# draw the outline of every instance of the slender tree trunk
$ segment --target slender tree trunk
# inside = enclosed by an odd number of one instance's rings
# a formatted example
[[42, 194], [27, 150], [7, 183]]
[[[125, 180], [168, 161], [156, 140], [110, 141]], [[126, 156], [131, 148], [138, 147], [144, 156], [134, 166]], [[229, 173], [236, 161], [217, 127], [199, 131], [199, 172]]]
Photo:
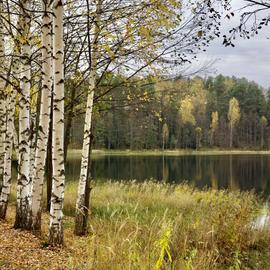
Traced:
[[[101, 0], [98, 0], [97, 4], [96, 13], [94, 34], [94, 38], [93, 42], [92, 51], [93, 52], [89, 51], [89, 56], [91, 59], [91, 64], [89, 82], [89, 88], [88, 92], [86, 112], [85, 117], [83, 146], [82, 150], [81, 167], [77, 198], [76, 207], [75, 228], [74, 233], [77, 235], [84, 235], [87, 233], [87, 229], [89, 206], [89, 201], [88, 197], [90, 196], [89, 183], [90, 158], [91, 148], [91, 137], [92, 117], [94, 96], [94, 92], [96, 85], [96, 72], [97, 62], [98, 44], [98, 40], [100, 28], [99, 23], [100, 25]], [[89, 49], [91, 45], [90, 36], [90, 29], [89, 16], [88, 19], [88, 37]], [[87, 1], [88, 11], [90, 10], [89, 0]]]
[[[18, 136], [16, 128], [15, 129], [14, 119], [13, 119], [12, 123], [13, 135], [13, 145], [14, 149], [17, 159], [19, 158], [19, 149]], [[12, 117], [14, 118], [14, 116]]]
[[4, 219], [6, 216], [7, 209], [9, 198], [11, 186], [11, 181], [12, 177], [11, 173], [12, 165], [12, 145], [14, 130], [14, 119], [16, 100], [16, 91], [12, 88], [10, 86], [11, 92], [7, 97], [7, 106], [6, 110], [7, 114], [7, 120], [6, 137], [4, 145], [5, 149], [4, 154], [4, 168], [3, 183], [2, 190], [0, 196], [0, 219]]
[[74, 114], [74, 105], [75, 105], [73, 101], [75, 98], [76, 91], [76, 87], [72, 85], [71, 93], [70, 98], [71, 102], [69, 110], [67, 115], [66, 124], [65, 132], [64, 147], [65, 161], [66, 163], [68, 147], [70, 142], [70, 137], [72, 125], [72, 122]]
[[[5, 92], [6, 104], [5, 113], [6, 121], [5, 126], [5, 130], [4, 151], [3, 149], [4, 157], [3, 180], [0, 196], [0, 218], [3, 219], [6, 217], [7, 208], [10, 194], [11, 187], [12, 171], [12, 148], [13, 138], [15, 135], [17, 136], [14, 125], [14, 118], [16, 103], [16, 92], [14, 88], [10, 85], [6, 83], [1, 90]], [[8, 79], [11, 72], [15, 79], [14, 83], [16, 88], [19, 88], [19, 80], [18, 76], [20, 73], [20, 62], [18, 57], [11, 58], [10, 67], [10, 71], [6, 75]], [[14, 52], [18, 55], [18, 46], [14, 46]], [[17, 25], [19, 29], [20, 23], [19, 19]], [[16, 151], [17, 155], [18, 158], [18, 151]], [[1, 4], [3, 3], [1, 0]]]
[[210, 130], [210, 146], [213, 147], [214, 143], [214, 131], [212, 130]]
[[231, 124], [230, 125], [230, 134], [229, 141], [230, 139], [229, 144], [230, 148], [232, 148], [233, 144], [233, 128]]
[[[0, 195], [1, 193], [1, 188], [3, 185], [4, 164], [5, 149], [4, 142], [5, 144], [6, 123], [6, 102], [5, 85], [5, 81], [1, 77], [0, 82]], [[2, 18], [0, 16], [0, 55], [3, 56], [5, 55], [5, 51], [4, 30], [4, 23]], [[0, 73], [4, 75], [4, 68], [3, 57], [2, 60], [0, 64]], [[2, 15], [3, 9], [3, 0], [1, 0], [0, 3], [0, 12]]]
[[30, 178], [30, 91], [31, 83], [30, 85], [31, 76], [30, 53], [29, 33], [31, 20], [29, 12], [29, 1], [27, 0], [26, 1], [22, 1], [20, 27], [20, 37], [23, 41], [21, 43], [21, 71], [20, 88], [21, 90], [19, 104], [20, 108], [19, 119], [19, 157], [17, 193], [17, 197], [16, 214], [14, 228], [27, 228], [29, 224], [30, 196], [30, 189], [31, 185]]
[[90, 139], [90, 145], [88, 159], [88, 163], [87, 176], [85, 186], [85, 193], [83, 197], [83, 205], [84, 207], [82, 211], [83, 211], [79, 216], [77, 212], [76, 211], [75, 224], [75, 228], [74, 233], [79, 236], [86, 235], [88, 231], [88, 227], [89, 207], [90, 201], [91, 185], [90, 187], [91, 181], [91, 177], [90, 173], [91, 167], [91, 153], [93, 141], [92, 131], [91, 130]]
[[63, 209], [64, 195], [65, 177], [64, 154], [64, 61], [63, 23], [63, 17], [64, 9], [62, 0], [54, 0], [53, 39], [53, 60], [54, 76], [53, 99], [53, 119], [52, 142], [52, 150], [53, 172], [52, 193], [50, 214], [49, 237], [49, 245], [62, 245], [64, 241], [63, 230]]
[[[47, 205], [46, 209], [49, 213], [50, 212], [51, 206], [51, 204], [52, 184], [53, 174], [52, 153], [52, 140], [53, 120], [53, 95], [51, 95], [51, 106], [50, 115], [49, 132], [48, 136], [47, 153], [46, 165], [47, 179]], [[53, 66], [54, 62], [52, 60], [51, 62], [52, 82], [52, 92], [53, 94], [54, 85], [54, 81]], [[51, 50], [51, 54], [53, 60], [53, 45], [52, 43]], [[51, 34], [53, 38], [53, 26], [51, 29]]]
[[39, 120], [39, 124], [38, 128], [36, 149], [34, 162], [33, 177], [32, 203], [31, 210], [31, 229], [35, 231], [40, 231], [41, 229], [42, 196], [43, 186], [45, 174], [45, 170], [48, 138], [49, 131], [51, 104], [52, 76], [51, 78], [51, 35], [52, 17], [50, 13], [50, 8], [48, 4], [44, 4], [44, 10], [42, 28], [42, 78], [41, 99]]
[[[75, 228], [74, 233], [77, 235], [85, 235], [87, 232], [87, 220], [88, 216], [89, 206], [85, 204], [86, 201], [87, 185], [89, 174], [89, 159], [91, 151], [91, 129], [92, 113], [94, 94], [94, 87], [88, 96], [86, 113], [85, 120], [84, 137], [82, 153], [81, 167], [77, 198], [76, 209], [75, 224]], [[94, 85], [92, 83], [92, 88]]]
[[[36, 113], [36, 107], [32, 108], [34, 109], [30, 108], [30, 180], [31, 184], [33, 180], [34, 170], [35, 160], [36, 144], [37, 137], [36, 120], [37, 111]], [[31, 187], [31, 193], [32, 191], [32, 185]]]
[[162, 151], [166, 150], [165, 149], [165, 138], [163, 134], [162, 139]]
[[[47, 151], [46, 167], [47, 177], [47, 204], [46, 209], [49, 213], [50, 211], [51, 200], [52, 182], [53, 175], [52, 160], [52, 124], [53, 106], [51, 106], [50, 119], [48, 140]], [[52, 97], [51, 99], [51, 105], [53, 102]]]
[[261, 149], [265, 148], [264, 147], [264, 128], [265, 127], [261, 126], [261, 135], [260, 133], [261, 137]]

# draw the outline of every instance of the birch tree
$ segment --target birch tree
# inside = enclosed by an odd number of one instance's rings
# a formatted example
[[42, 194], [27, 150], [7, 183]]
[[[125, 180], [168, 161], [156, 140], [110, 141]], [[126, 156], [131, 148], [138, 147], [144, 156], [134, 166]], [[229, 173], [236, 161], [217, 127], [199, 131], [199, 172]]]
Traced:
[[31, 69], [30, 60], [31, 52], [29, 35], [30, 33], [31, 13], [29, 10], [30, 4], [30, 0], [23, 0], [20, 4], [20, 11], [21, 13], [19, 21], [18, 39], [20, 46], [20, 57], [21, 61], [20, 70], [20, 93], [19, 106], [20, 110], [19, 115], [19, 144], [18, 173], [17, 194], [16, 215], [14, 227], [17, 228], [27, 228], [29, 220], [30, 200], [30, 150], [30, 107]]
[[[3, 78], [0, 78], [0, 191], [3, 183], [4, 165], [4, 147], [6, 128], [6, 108], [5, 87], [5, 82]], [[0, 19], [0, 55], [2, 58], [5, 54], [5, 49], [4, 30], [4, 22], [1, 16]], [[1, 61], [0, 66], [0, 72], [2, 75], [5, 71], [4, 70], [4, 61]], [[0, 16], [3, 12], [3, 1], [0, 1]]]
[[[20, 49], [19, 32], [20, 22], [18, 19], [17, 23], [16, 32], [15, 36], [12, 30], [12, 26], [10, 29], [9, 38], [5, 44], [5, 45], [10, 44], [14, 47], [11, 51], [13, 56], [8, 62], [6, 58], [3, 58], [2, 64], [7, 63], [8, 69], [1, 64], [2, 71], [1, 69], [2, 88], [5, 107], [5, 121], [3, 124], [5, 133], [4, 137], [3, 154], [4, 157], [3, 178], [2, 188], [0, 194], [0, 218], [4, 219], [6, 216], [7, 209], [11, 188], [11, 182], [12, 176], [11, 172], [12, 168], [12, 148], [15, 130], [14, 127], [14, 121], [16, 102], [16, 98], [19, 87], [20, 65]], [[6, 22], [11, 26], [12, 24], [9, 16], [7, 21], [5, 17]], [[3, 33], [8, 28], [2, 28], [1, 33]], [[3, 57], [8, 52], [2, 51]], [[0, 15], [1, 22], [3, 22], [2, 14]], [[1, 6], [3, 9], [3, 1], [1, 1]], [[17, 152], [16, 150], [17, 158], [18, 156]], [[4, 39], [1, 40], [4, 42]]]
[[[5, 218], [6, 212], [6, 205], [5, 203], [6, 199], [2, 197], [2, 192], [7, 193], [5, 189], [6, 188], [6, 184], [4, 181], [4, 171], [5, 153], [5, 149], [6, 127], [6, 105], [5, 82], [3, 78], [0, 78], [0, 218]], [[0, 17], [0, 55], [2, 58], [5, 54], [5, 50], [4, 29], [4, 23], [2, 17]], [[5, 62], [1, 61], [0, 66], [0, 73], [4, 75], [4, 63]], [[0, 16], [3, 12], [3, 1], [0, 1]]]
[[[90, 74], [89, 79], [89, 85], [85, 118], [84, 131], [84, 136], [82, 152], [81, 165], [80, 176], [78, 190], [77, 200], [76, 205], [75, 232], [76, 235], [83, 235], [87, 233], [87, 228], [89, 205], [86, 203], [89, 202], [89, 198], [87, 198], [87, 194], [90, 195], [86, 190], [89, 185], [87, 185], [87, 181], [89, 181], [89, 159], [91, 148], [91, 133], [92, 117], [94, 96], [96, 84], [98, 48], [98, 41], [100, 30], [100, 16], [102, 0], [98, 0], [96, 11], [96, 15], [94, 23], [94, 38], [92, 50], [93, 51], [89, 50], [89, 56], [91, 60]], [[89, 46], [91, 46], [90, 33], [90, 22], [88, 16], [88, 38]], [[89, 0], [87, 0], [88, 12], [90, 9]]]
[[49, 244], [54, 245], [62, 245], [64, 240], [63, 233], [63, 207], [64, 195], [65, 177], [64, 154], [64, 61], [63, 23], [63, 17], [64, 9], [62, 0], [55, 0], [53, 8], [53, 71], [54, 75], [53, 98], [53, 117], [52, 140], [52, 149], [53, 171], [52, 193], [50, 214], [49, 235]]
[[51, 105], [52, 76], [51, 71], [51, 51], [52, 43], [51, 45], [52, 38], [51, 34], [52, 26], [51, 3], [45, 0], [42, 4], [43, 4], [42, 28], [42, 76], [41, 99], [38, 131], [33, 174], [32, 194], [31, 217], [31, 228], [36, 231], [40, 231], [41, 227], [42, 198], [43, 185], [44, 181], [47, 149], [48, 138], [49, 132], [49, 128]]
[[7, 114], [6, 129], [4, 147], [4, 165], [3, 184], [2, 189], [0, 195], [0, 218], [3, 219], [6, 217], [8, 203], [10, 194], [11, 186], [12, 174], [11, 176], [12, 166], [12, 145], [14, 133], [14, 118], [16, 102], [16, 96], [17, 94], [15, 90], [10, 85], [7, 89], [7, 99], [6, 116]]

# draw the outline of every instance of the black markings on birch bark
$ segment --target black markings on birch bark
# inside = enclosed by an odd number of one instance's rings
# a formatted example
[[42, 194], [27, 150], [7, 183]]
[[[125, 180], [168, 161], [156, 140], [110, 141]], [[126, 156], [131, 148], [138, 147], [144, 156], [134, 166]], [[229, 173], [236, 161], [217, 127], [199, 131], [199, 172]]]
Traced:
[[21, 54], [20, 52], [21, 59], [20, 68], [20, 91], [19, 106], [20, 110], [19, 115], [19, 147], [18, 170], [17, 196], [16, 213], [14, 228], [28, 228], [29, 224], [30, 202], [31, 181], [30, 174], [30, 94], [31, 82], [30, 84], [31, 76], [30, 49], [30, 42], [29, 37], [31, 18], [30, 12], [28, 12], [30, 3], [30, 0], [26, 0], [21, 2], [20, 12], [19, 29], [18, 33], [19, 37]]
[[[89, 53], [89, 58], [91, 59], [91, 63], [89, 81], [89, 86], [85, 118], [84, 131], [84, 138], [83, 143], [81, 163], [81, 167], [77, 198], [76, 207], [75, 228], [74, 233], [77, 235], [83, 235], [87, 233], [88, 214], [89, 210], [89, 206], [90, 186], [89, 188], [90, 175], [89, 171], [90, 167], [91, 137], [92, 117], [94, 96], [96, 84], [96, 75], [98, 52], [98, 42], [100, 31], [100, 17], [102, 0], [98, 0], [97, 4], [94, 31], [94, 37], [92, 49]], [[91, 47], [90, 34], [90, 25], [88, 22], [88, 46]]]
[[8, 86], [7, 97], [7, 106], [6, 110], [7, 114], [6, 136], [4, 146], [5, 150], [4, 161], [4, 167], [3, 184], [2, 191], [0, 195], [0, 218], [4, 219], [6, 217], [6, 213], [7, 209], [11, 186], [11, 178], [12, 156], [12, 143], [15, 130], [14, 129], [14, 119], [16, 100], [16, 93], [14, 89], [10, 86], [9, 88]]
[[[5, 148], [4, 143], [5, 143], [6, 125], [6, 98], [5, 87], [5, 83], [4, 79], [0, 78], [0, 195], [3, 185], [4, 165]], [[0, 55], [2, 58], [5, 54], [4, 26], [4, 23], [2, 18], [0, 15]], [[4, 75], [4, 61], [1, 61], [0, 66], [0, 73]], [[3, 11], [3, 1], [0, 1], [0, 13], [4, 12]]]
[[45, 168], [47, 152], [47, 147], [49, 131], [51, 104], [52, 78], [51, 58], [52, 38], [52, 23], [51, 6], [47, 3], [43, 4], [42, 31], [42, 76], [41, 99], [39, 119], [39, 126], [37, 130], [37, 141], [35, 155], [34, 159], [33, 174], [32, 198], [31, 209], [31, 229], [35, 231], [41, 231], [42, 196], [45, 173], [44, 168]]
[[65, 181], [64, 150], [64, 73], [63, 54], [64, 50], [63, 31], [63, 2], [58, 0], [54, 2], [53, 13], [54, 13], [53, 22], [53, 67], [54, 77], [53, 96], [53, 100], [52, 147], [52, 155], [53, 173], [52, 190], [49, 231], [49, 245], [59, 245], [63, 244], [63, 211], [64, 189]]

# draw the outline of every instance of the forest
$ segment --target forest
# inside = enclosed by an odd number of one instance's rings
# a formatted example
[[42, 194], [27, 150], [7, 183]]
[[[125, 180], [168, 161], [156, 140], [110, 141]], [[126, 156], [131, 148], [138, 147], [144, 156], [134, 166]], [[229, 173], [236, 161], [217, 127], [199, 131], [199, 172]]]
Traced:
[[[190, 79], [179, 79], [155, 82], [154, 79], [134, 84], [130, 87], [122, 88], [113, 91], [108, 98], [109, 104], [101, 101], [97, 103], [93, 122], [94, 147], [98, 149], [170, 149], [190, 148], [194, 149], [205, 148], [214, 148], [269, 149], [269, 135], [268, 120], [270, 116], [270, 103], [267, 91], [254, 82], [250, 82], [245, 79], [231, 78], [220, 75], [204, 79], [197, 77]], [[78, 111], [78, 116], [74, 118], [71, 133], [71, 147], [78, 148], [82, 145], [82, 135], [83, 131], [82, 120]], [[234, 97], [237, 102], [236, 107], [240, 114], [233, 116], [235, 120], [231, 119], [229, 115], [230, 102]], [[231, 125], [233, 125], [232, 143], [230, 139], [230, 134]], [[115, 80], [121, 80], [117, 76]]]

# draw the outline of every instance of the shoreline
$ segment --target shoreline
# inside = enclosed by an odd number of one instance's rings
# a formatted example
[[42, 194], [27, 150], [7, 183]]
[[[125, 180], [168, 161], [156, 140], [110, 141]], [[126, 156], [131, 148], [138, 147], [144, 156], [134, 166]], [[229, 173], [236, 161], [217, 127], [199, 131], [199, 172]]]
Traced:
[[[214, 150], [210, 149], [202, 150], [167, 150], [163, 151], [159, 150], [128, 150], [130, 149], [124, 150], [109, 150], [97, 149], [93, 149], [91, 153], [95, 156], [104, 155], [109, 155], [138, 156], [163, 156], [161, 155], [168, 156], [192, 156], [199, 155], [203, 156], [214, 155], [221, 155], [219, 156], [226, 155], [270, 155], [270, 150], [220, 150], [218, 149]], [[81, 150], [79, 149], [70, 149], [68, 152], [68, 156], [79, 155], [81, 155]]]

